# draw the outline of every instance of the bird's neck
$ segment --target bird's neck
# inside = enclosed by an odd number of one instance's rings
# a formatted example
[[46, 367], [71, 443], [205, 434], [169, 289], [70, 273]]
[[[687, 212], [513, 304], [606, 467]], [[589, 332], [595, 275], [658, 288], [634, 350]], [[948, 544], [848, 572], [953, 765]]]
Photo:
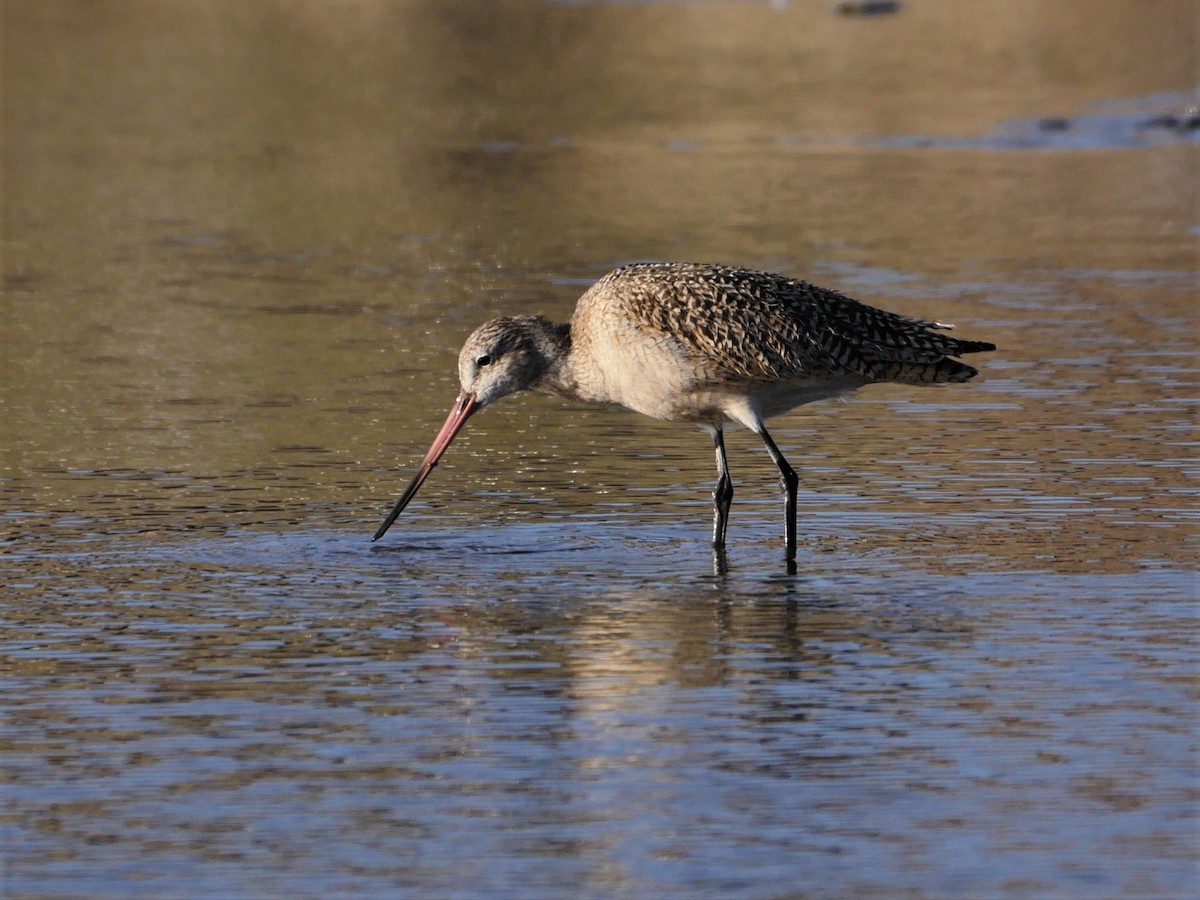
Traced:
[[571, 364], [572, 337], [569, 323], [557, 323], [538, 317], [532, 333], [537, 351], [545, 365], [544, 372], [529, 386], [532, 391], [568, 398], [578, 398], [577, 383]]

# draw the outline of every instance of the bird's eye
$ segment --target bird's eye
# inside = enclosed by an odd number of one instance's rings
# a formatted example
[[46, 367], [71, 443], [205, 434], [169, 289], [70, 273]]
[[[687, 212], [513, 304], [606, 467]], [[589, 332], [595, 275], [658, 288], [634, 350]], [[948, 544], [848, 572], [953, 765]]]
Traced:
[[484, 367], [488, 365], [492, 362], [492, 357], [488, 354], [484, 353], [477, 357], [475, 361], [477, 367]]

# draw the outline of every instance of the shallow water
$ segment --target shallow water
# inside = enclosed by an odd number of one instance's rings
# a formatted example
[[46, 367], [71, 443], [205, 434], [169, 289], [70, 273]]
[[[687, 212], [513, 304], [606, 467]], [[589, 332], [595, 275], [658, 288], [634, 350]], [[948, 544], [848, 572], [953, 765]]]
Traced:
[[[1198, 892], [1196, 754], [1196, 131], [1153, 123], [1195, 102], [1193, 4], [995, 3], [986, 28], [955, 4], [903, 4], [895, 15], [849, 19], [820, 4], [498, 4], [483, 12], [423, 3], [329, 10], [324, 4], [5, 4], [5, 244], [0, 397], [0, 653], [5, 667], [2, 892], [16, 896], [368, 895], [1189, 897]], [[704, 434], [615, 411], [522, 396], [479, 414], [384, 541], [369, 540], [454, 399], [456, 346], [482, 318], [532, 310], [565, 319], [580, 291], [611, 266], [633, 258], [720, 260], [789, 271], [902, 313], [954, 321], [964, 336], [997, 342], [973, 384], [926, 390], [881, 386], [777, 420], [772, 433], [802, 477], [797, 574], [782, 565], [780, 500], [766, 453], [745, 433], [728, 437], [736, 489], [725, 565], [708, 550], [712, 454]]]

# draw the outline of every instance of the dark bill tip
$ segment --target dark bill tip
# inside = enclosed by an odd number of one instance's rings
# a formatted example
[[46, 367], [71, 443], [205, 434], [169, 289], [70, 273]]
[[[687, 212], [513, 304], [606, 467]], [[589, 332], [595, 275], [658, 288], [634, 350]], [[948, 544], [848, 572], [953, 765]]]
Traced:
[[467, 420], [478, 408], [478, 404], [474, 396], [460, 392], [445, 422], [439, 431], [422, 462], [419, 469], [372, 538], [372, 542], [379, 540], [388, 530], [415, 495], [461, 428]]

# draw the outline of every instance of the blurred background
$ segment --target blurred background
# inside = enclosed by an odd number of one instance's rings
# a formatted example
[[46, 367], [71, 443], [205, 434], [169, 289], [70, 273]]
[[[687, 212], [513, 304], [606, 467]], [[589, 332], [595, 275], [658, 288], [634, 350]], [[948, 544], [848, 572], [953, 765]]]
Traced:
[[[0, 296], [0, 650], [6, 671], [3, 892], [15, 895], [357, 894], [579, 896], [1191, 896], [1196, 892], [1195, 665], [1185, 626], [1194, 622], [1198, 38], [1195, 0], [906, 0], [902, 2], [360, 2], [356, 0], [7, 0], [1, 7], [3, 292]], [[716, 577], [707, 545], [714, 469], [705, 435], [625, 413], [521, 396], [476, 417], [406, 515], [372, 553], [368, 540], [457, 393], [456, 350], [475, 324], [495, 314], [537, 312], [565, 321], [582, 291], [615, 264], [642, 259], [723, 262], [784, 271], [901, 313], [955, 322], [965, 337], [996, 342], [976, 382], [946, 390], [872, 389], [850, 403], [809, 406], [771, 429], [802, 478], [800, 576], [782, 575], [778, 487], [758, 441], [734, 435], [730, 572]]]
[[[310, 3], [14, 2], [4, 6], [5, 333], [3, 428], [8, 466], [176, 468], [221, 472], [253, 466], [288, 445], [319, 445], [355, 464], [420, 453], [400, 437], [411, 425], [424, 438], [449, 405], [457, 347], [476, 322], [494, 313], [534, 311], [565, 318], [585, 286], [619, 261], [691, 258], [779, 269], [885, 304], [888, 270], [915, 295], [902, 311], [962, 319], [954, 304], [926, 302], [938, 283], [1008, 280], [1016, 266], [1046, 282], [1064, 268], [1185, 269], [1193, 264], [1195, 144], [1135, 122], [1186, 107], [1196, 74], [1194, 2], [1062, 2], [904, 3], [894, 15], [852, 16], [827, 3]], [[1077, 140], [1066, 152], [1006, 153], [1002, 125], [1028, 119], [1034, 146]], [[1113, 101], [1131, 101], [1125, 134], [1071, 126], [1072, 117], [1108, 111]], [[1008, 361], [1035, 337], [1008, 339]], [[1061, 133], [1036, 128], [1042, 118], [1068, 125]], [[1126, 141], [1162, 145], [1124, 153]], [[975, 319], [996, 316], [976, 302]]]

